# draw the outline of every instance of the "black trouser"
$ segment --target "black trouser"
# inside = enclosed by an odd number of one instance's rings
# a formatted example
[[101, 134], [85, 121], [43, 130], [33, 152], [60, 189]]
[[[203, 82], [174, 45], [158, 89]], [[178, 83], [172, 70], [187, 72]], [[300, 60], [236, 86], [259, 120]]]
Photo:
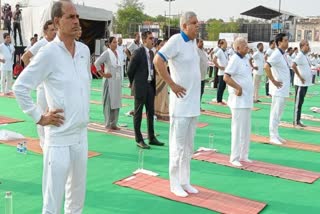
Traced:
[[214, 88], [217, 88], [219, 80], [218, 79], [218, 67], [214, 66]]
[[217, 98], [217, 102], [222, 102], [223, 98], [223, 94], [226, 87], [226, 84], [224, 80], [223, 79], [224, 76], [222, 75], [223, 76], [218, 76], [219, 83], [218, 83]]
[[4, 24], [5, 28], [8, 30], [9, 36], [10, 34], [12, 29], [11, 28], [11, 21], [7, 19], [4, 20]]
[[210, 66], [208, 68], [208, 74], [209, 78], [211, 78], [213, 73], [213, 68], [214, 67]]
[[294, 84], [294, 73], [293, 69], [290, 69], [290, 78], [291, 86], [295, 85]]
[[17, 44], [16, 35], [16, 31], [18, 30], [19, 37], [20, 41], [20, 45], [23, 46], [23, 42], [21, 34], [21, 24], [16, 22], [13, 22], [13, 26], [14, 38], [15, 44]]
[[141, 133], [141, 124], [142, 118], [143, 106], [147, 107], [146, 108], [147, 121], [148, 133], [148, 137], [151, 141], [155, 136], [154, 135], [154, 100], [155, 96], [154, 89], [151, 84], [148, 84], [147, 89], [146, 87], [147, 92], [147, 96], [146, 97], [136, 98], [135, 96], [134, 105], [134, 113], [133, 120], [134, 124], [135, 138], [136, 142], [138, 142], [143, 141], [143, 137]]
[[266, 96], [269, 96], [269, 80], [267, 76], [266, 79], [265, 88]]
[[295, 124], [300, 123], [301, 118], [301, 114], [302, 104], [303, 106], [305, 96], [307, 92], [308, 88], [307, 86], [295, 86], [295, 98], [294, 115], [294, 122]]
[[202, 96], [204, 93], [205, 84], [205, 80], [202, 80], [201, 83], [201, 91], [200, 102], [200, 106], [201, 104]]

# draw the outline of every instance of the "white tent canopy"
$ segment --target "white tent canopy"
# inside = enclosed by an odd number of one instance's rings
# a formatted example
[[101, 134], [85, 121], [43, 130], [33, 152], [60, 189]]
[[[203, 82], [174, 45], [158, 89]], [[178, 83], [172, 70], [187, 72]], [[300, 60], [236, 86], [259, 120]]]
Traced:
[[[54, 1], [52, 0], [27, 0], [21, 1], [13, 0], [9, 0], [5, 2], [8, 2], [12, 7], [13, 12], [17, 3], [21, 3], [23, 7], [22, 10], [22, 22], [21, 26], [22, 30], [22, 36], [24, 39], [23, 44], [29, 44], [29, 40], [36, 32], [38, 35], [42, 35], [42, 27], [46, 21], [51, 19], [51, 11], [52, 5]], [[99, 8], [90, 7], [81, 5], [76, 5], [77, 10], [81, 20], [82, 19], [97, 21], [102, 21], [111, 22], [113, 17], [112, 12]]]

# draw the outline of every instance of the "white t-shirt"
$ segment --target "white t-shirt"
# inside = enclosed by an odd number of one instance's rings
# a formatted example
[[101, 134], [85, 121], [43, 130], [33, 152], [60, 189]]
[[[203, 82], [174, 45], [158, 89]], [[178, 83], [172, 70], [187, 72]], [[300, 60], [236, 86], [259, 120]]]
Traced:
[[198, 48], [197, 50], [200, 58], [200, 65], [201, 77], [201, 81], [205, 80], [206, 75], [208, 67], [208, 56], [206, 52], [202, 49]]
[[313, 74], [311, 68], [311, 63], [307, 55], [300, 51], [297, 55], [294, 60], [294, 62], [297, 66], [299, 72], [302, 77], [303, 77], [305, 81], [304, 85], [298, 77], [296, 74], [294, 77], [294, 85], [299, 86], [308, 86], [312, 85], [312, 78]]
[[119, 56], [119, 60], [122, 66], [123, 64], [124, 66], [126, 57], [124, 51], [124, 46], [123, 45], [119, 46], [118, 44], [117, 49], [117, 50], [119, 54], [118, 58]]
[[253, 82], [252, 78], [251, 67], [247, 58], [245, 57], [240, 57], [237, 52], [231, 58], [225, 70], [225, 73], [230, 75], [233, 80], [242, 87], [242, 95], [240, 96], [235, 95], [236, 90], [228, 85], [228, 90], [229, 94], [228, 101], [228, 106], [231, 108], [252, 108], [253, 106]]
[[264, 58], [264, 54], [258, 50], [258, 51], [255, 52], [252, 57], [253, 59], [253, 65], [258, 67], [258, 70], [254, 69], [253, 68], [253, 73], [257, 75], [263, 75], [264, 73], [264, 65], [265, 61]]
[[48, 45], [48, 41], [44, 38], [42, 39], [37, 42], [32, 46], [31, 46], [29, 50], [32, 54], [34, 56], [37, 54], [40, 49], [41, 48], [45, 46], [47, 43]]
[[[228, 53], [222, 49], [220, 48], [215, 55], [217, 57], [217, 61], [219, 65], [220, 66], [225, 67], [225, 69], [228, 63]], [[223, 76], [224, 74], [224, 70], [219, 69], [218, 72], [218, 76]]]
[[4, 43], [3, 42], [0, 46], [0, 54], [5, 61], [5, 63], [0, 62], [1, 66], [0, 69], [3, 70], [8, 71], [12, 71], [14, 62], [13, 63], [14, 59], [13, 55], [15, 50], [15, 49], [13, 45], [11, 44], [7, 45]]
[[177, 84], [185, 88], [186, 90], [186, 95], [182, 98], [177, 98], [176, 94], [172, 92], [170, 93], [169, 110], [170, 116], [175, 117], [194, 117], [200, 115], [200, 90], [201, 86], [200, 69], [199, 62], [200, 64], [199, 54], [198, 56], [196, 40], [189, 40], [187, 36], [182, 32], [179, 34], [173, 35], [168, 41], [160, 50], [158, 53], [163, 59], [168, 60], [169, 67], [172, 80]]
[[282, 82], [282, 87], [278, 89], [270, 80], [270, 94], [273, 96], [285, 97], [289, 97], [290, 83], [290, 67], [286, 58], [285, 54], [282, 54], [280, 50], [276, 49], [268, 59], [267, 61], [271, 67], [272, 74], [275, 80], [281, 82]]
[[275, 50], [275, 47], [274, 49], [268, 48], [266, 52], [267, 57], [270, 57]]

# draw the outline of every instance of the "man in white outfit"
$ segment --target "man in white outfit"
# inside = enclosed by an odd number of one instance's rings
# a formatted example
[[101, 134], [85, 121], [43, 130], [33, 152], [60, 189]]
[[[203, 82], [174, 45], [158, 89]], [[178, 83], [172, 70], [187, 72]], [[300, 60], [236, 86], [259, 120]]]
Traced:
[[11, 95], [11, 88], [12, 82], [13, 76], [12, 78], [13, 72], [13, 67], [14, 61], [13, 63], [14, 55], [14, 51], [15, 51], [14, 47], [11, 43], [11, 38], [9, 34], [8, 33], [4, 33], [3, 35], [4, 41], [5, 42], [0, 45], [0, 55], [3, 55], [0, 59], [1, 66], [0, 71], [1, 69], [1, 94], [4, 95]]
[[[64, 214], [81, 214], [83, 208], [85, 196], [88, 147], [87, 142], [87, 125], [89, 121], [89, 104], [91, 77], [90, 68], [90, 53], [88, 47], [82, 43], [74, 41], [79, 30], [79, 16], [73, 3], [69, 0], [61, 0], [54, 3], [52, 7], [52, 19], [57, 30], [57, 35], [54, 40], [41, 49], [17, 80], [14, 86], [14, 91], [18, 101], [23, 111], [32, 117], [35, 122], [40, 125], [45, 126], [45, 139], [43, 165], [43, 214], [60, 214], [63, 200], [65, 197]], [[33, 101], [29, 93], [43, 82], [48, 104], [48, 111], [42, 115], [41, 110]]]
[[258, 50], [255, 52], [250, 60], [250, 63], [253, 68], [253, 74], [254, 92], [254, 103], [262, 102], [259, 99], [259, 90], [262, 77], [264, 73], [264, 62], [265, 64], [263, 50], [264, 48], [263, 43], [258, 43], [257, 46]]
[[300, 43], [300, 51], [296, 56], [293, 61], [294, 61], [292, 67], [295, 74], [294, 76], [295, 94], [294, 120], [294, 125], [301, 127], [305, 127], [301, 120], [301, 116], [302, 106], [304, 102], [304, 99], [308, 89], [308, 87], [312, 85], [312, 81], [313, 73], [311, 69], [311, 63], [307, 55], [309, 55], [308, 54], [310, 50], [309, 42], [303, 39]]
[[253, 106], [253, 87], [251, 67], [246, 57], [249, 48], [247, 43], [245, 39], [239, 36], [234, 42], [234, 48], [236, 52], [231, 58], [225, 70], [224, 80], [228, 86], [229, 95], [228, 100], [228, 106], [230, 107], [232, 114], [232, 118], [231, 129], [232, 135], [230, 163], [236, 166], [241, 167], [242, 165], [240, 161], [248, 162], [252, 162], [248, 157], [250, 140], [251, 126], [251, 110]]
[[[31, 58], [36, 55], [39, 51], [40, 49], [53, 40], [56, 35], [55, 29], [52, 21], [50, 20], [44, 24], [43, 28], [44, 38], [35, 43], [28, 51], [23, 54], [21, 58], [25, 65], [26, 67], [30, 62]], [[42, 114], [43, 112], [44, 114], [47, 109], [48, 105], [47, 104], [45, 93], [43, 84], [40, 84], [37, 88], [37, 104], [41, 110]], [[40, 140], [40, 144], [41, 148], [43, 148], [44, 140], [44, 127], [39, 125], [37, 125], [38, 137], [39, 135]]]
[[[197, 50], [196, 38], [198, 33], [199, 26], [197, 17], [194, 12], [184, 12], [180, 19], [180, 23], [181, 33], [173, 36], [167, 42], [159, 51], [155, 57], [154, 62], [156, 69], [169, 86], [171, 88], [169, 110], [170, 116], [169, 157], [170, 161], [169, 166], [170, 185], [171, 191], [176, 195], [182, 197], [187, 197], [189, 193], [198, 193], [198, 190], [190, 185], [190, 164], [193, 153], [193, 146], [196, 127], [197, 119], [200, 114], [200, 91], [201, 87], [200, 61]], [[166, 62], [168, 62], [170, 69], [170, 75], [168, 74]]]
[[289, 97], [290, 83], [290, 66], [285, 54], [285, 51], [288, 47], [288, 37], [283, 33], [279, 33], [276, 37], [275, 41], [278, 48], [276, 49], [268, 59], [265, 65], [265, 70], [270, 82], [270, 93], [272, 96], [272, 101], [270, 113], [269, 131], [270, 135], [270, 143], [279, 144], [286, 142], [279, 134], [278, 129], [285, 105], [285, 98]]

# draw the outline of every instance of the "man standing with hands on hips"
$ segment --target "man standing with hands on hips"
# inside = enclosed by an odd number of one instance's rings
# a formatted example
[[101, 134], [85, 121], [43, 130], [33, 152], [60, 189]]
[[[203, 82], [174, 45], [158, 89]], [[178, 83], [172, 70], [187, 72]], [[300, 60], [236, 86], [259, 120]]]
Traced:
[[[169, 157], [170, 161], [169, 166], [170, 186], [171, 192], [180, 197], [187, 197], [189, 193], [198, 193], [197, 189], [190, 185], [190, 164], [193, 153], [193, 148], [197, 119], [200, 114], [200, 94], [201, 86], [200, 61], [197, 49], [196, 38], [198, 34], [199, 26], [197, 15], [193, 12], [189, 11], [182, 14], [180, 21], [180, 25], [181, 33], [172, 36], [164, 46], [159, 51], [155, 58], [154, 62], [156, 69], [167, 83], [171, 89], [169, 105], [170, 122], [169, 145]], [[170, 75], [168, 74], [166, 62], [168, 62], [170, 69]]]
[[[32, 117], [35, 122], [40, 125], [45, 126], [45, 141], [43, 149], [44, 154], [43, 161], [43, 182], [42, 186], [43, 192], [43, 214], [60, 214], [63, 200], [65, 198], [64, 213], [72, 214], [81, 214], [84, 205], [86, 185], [86, 175], [88, 151], [87, 136], [87, 125], [89, 121], [89, 104], [91, 80], [90, 63], [90, 52], [88, 47], [82, 43], [74, 41], [80, 29], [79, 16], [74, 5], [71, 0], [61, 0], [53, 3], [51, 15], [52, 19], [57, 30], [57, 35], [54, 40], [41, 49], [18, 78], [14, 86], [14, 91], [18, 102], [25, 113]], [[48, 112], [42, 113], [40, 108], [32, 101], [31, 92], [43, 82], [48, 105]]]

